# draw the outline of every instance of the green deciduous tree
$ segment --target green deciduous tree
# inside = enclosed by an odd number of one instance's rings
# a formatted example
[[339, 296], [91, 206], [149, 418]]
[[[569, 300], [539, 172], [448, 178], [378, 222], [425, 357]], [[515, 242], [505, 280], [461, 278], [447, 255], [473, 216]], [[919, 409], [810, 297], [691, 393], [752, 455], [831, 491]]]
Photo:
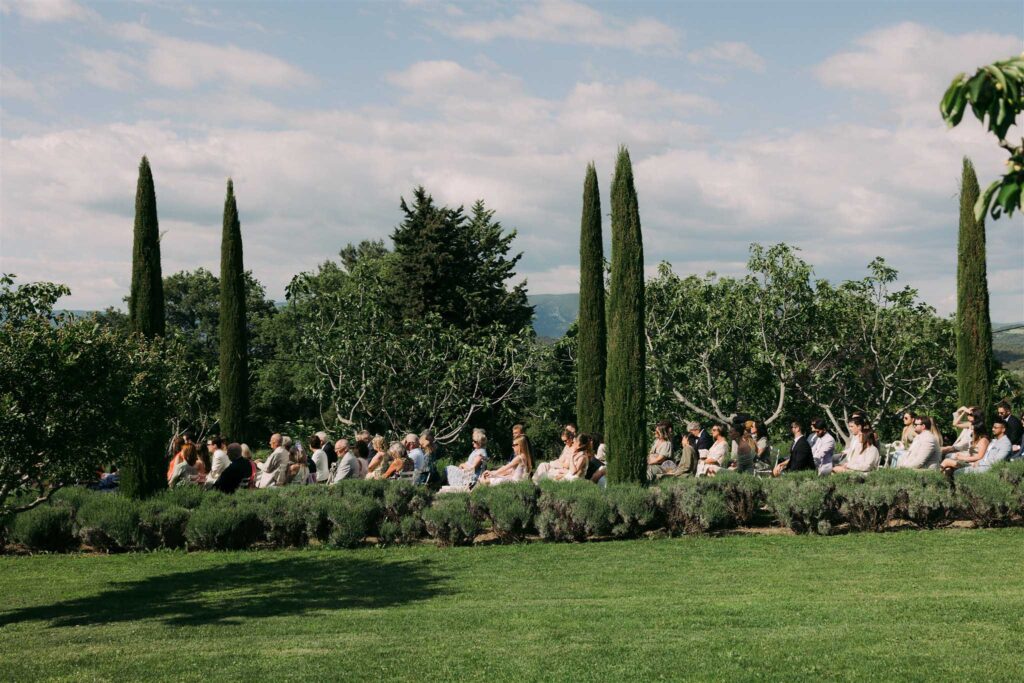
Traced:
[[220, 432], [233, 440], [242, 441], [247, 433], [249, 414], [249, 383], [245, 272], [243, 264], [243, 250], [239, 219], [232, 181], [228, 179], [224, 210], [221, 255], [219, 338]]
[[977, 197], [973, 206], [975, 217], [980, 220], [991, 209], [991, 216], [997, 220], [1002, 213], [1009, 215], [1021, 208], [1024, 197], [1024, 137], [1017, 146], [1005, 140], [1008, 131], [1016, 124], [1016, 117], [1024, 108], [1024, 53], [1017, 56], [979, 68], [972, 77], [962, 73], [955, 77], [940, 102], [940, 112], [949, 126], [954, 127], [959, 124], [968, 105], [979, 122], [984, 123], [988, 117], [987, 129], [992, 132], [1009, 155], [1007, 170], [1001, 178], [991, 183], [984, 193]]
[[578, 320], [578, 354], [576, 411], [578, 427], [585, 433], [604, 432], [604, 405], [607, 341], [605, 305], [604, 265], [600, 201], [596, 169], [593, 163], [587, 169], [584, 187], [580, 243], [580, 298]]
[[154, 183], [148, 159], [143, 155], [139, 168], [135, 209], [131, 290], [129, 300], [129, 318], [131, 329], [149, 338], [165, 333], [164, 300], [162, 284], [160, 253], [160, 239]]
[[637, 198], [629, 154], [625, 147], [620, 147], [611, 193], [611, 268], [608, 307], [608, 344], [604, 424], [608, 455], [608, 475], [611, 482], [643, 481], [645, 472], [647, 438], [645, 388], [646, 357], [645, 334], [645, 306], [643, 246]]
[[972, 163], [964, 158], [961, 184], [957, 282], [958, 288], [956, 345], [957, 349], [957, 380], [960, 405], [979, 406], [986, 411], [991, 411], [995, 364], [992, 347], [992, 330], [990, 318], [986, 260], [986, 241], [984, 217], [978, 218], [973, 209], [979, 196], [979, 186]]

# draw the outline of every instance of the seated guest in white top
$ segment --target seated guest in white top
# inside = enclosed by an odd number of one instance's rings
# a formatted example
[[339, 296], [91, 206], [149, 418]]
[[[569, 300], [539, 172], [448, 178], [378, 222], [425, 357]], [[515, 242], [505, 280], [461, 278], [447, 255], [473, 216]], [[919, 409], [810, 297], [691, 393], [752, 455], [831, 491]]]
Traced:
[[594, 441], [592, 435], [583, 433], [576, 435], [574, 442], [575, 450], [571, 456], [569, 469], [560, 476], [556, 474], [553, 478], [557, 480], [568, 481], [586, 478], [588, 469], [592, 461], [594, 462], [594, 475], [601, 466], [594, 456]]
[[[843, 464], [834, 466], [833, 472], [837, 473], [848, 472], [869, 472], [878, 468], [880, 461], [880, 455], [877, 436], [871, 425], [856, 426], [859, 432], [855, 450], [849, 454]], [[851, 432], [854, 425], [851, 424]]]
[[337, 483], [343, 480], [357, 478], [361, 469], [356, 456], [350, 449], [348, 440], [343, 438], [335, 442], [335, 451], [339, 458], [332, 483]]
[[522, 434], [513, 439], [513, 457], [507, 464], [494, 470], [485, 470], [480, 476], [479, 480], [481, 484], [492, 485], [509, 482], [517, 482], [529, 479], [533, 466], [528, 439]]
[[706, 452], [706, 457], [701, 457], [697, 470], [696, 476], [712, 476], [723, 467], [727, 466], [730, 452], [730, 445], [726, 435], [726, 430], [723, 426], [715, 424], [711, 430], [712, 444]]
[[539, 464], [533, 476], [533, 481], [538, 482], [544, 479], [562, 479], [571, 467], [572, 457], [576, 450], [575, 444], [576, 430], [574, 425], [567, 425], [560, 434], [564, 446], [559, 457], [555, 460]]
[[187, 443], [181, 448], [182, 458], [176, 465], [168, 482], [168, 487], [173, 488], [180, 485], [195, 484], [199, 478], [198, 471], [195, 466], [198, 458], [194, 445], [190, 443]]
[[830, 474], [833, 468], [833, 461], [835, 445], [835, 439], [827, 430], [827, 424], [824, 419], [818, 418], [812, 421], [812, 428], [813, 434], [809, 440], [813, 459], [819, 475], [824, 476]]
[[289, 452], [285, 445], [285, 438], [290, 446], [290, 440], [280, 434], [276, 433], [271, 436], [269, 444], [272, 452], [265, 461], [257, 462], [257, 466], [261, 473], [257, 482], [257, 488], [265, 488], [283, 486], [287, 480], [287, 475], [289, 464]]
[[844, 463], [852, 454], [861, 450], [861, 433], [862, 429], [867, 423], [865, 419], [859, 414], [854, 414], [847, 422], [850, 438], [838, 459], [839, 464]]
[[474, 429], [472, 439], [473, 449], [466, 462], [457, 466], [448, 466], [446, 470], [448, 485], [453, 488], [469, 488], [474, 485], [483, 469], [487, 456], [486, 446], [487, 438], [484, 429]]
[[957, 453], [954, 457], [944, 459], [941, 464], [942, 471], [948, 474], [962, 468], [966, 468], [985, 463], [980, 471], [987, 471], [995, 461], [1005, 459], [1006, 453], [997, 452], [990, 456], [989, 451], [993, 448], [997, 434], [1005, 439], [1005, 426], [1001, 424], [993, 424], [991, 434], [981, 418], [980, 410], [974, 415], [973, 426], [973, 444], [966, 454]]
[[225, 441], [223, 437], [215, 436], [208, 441], [208, 448], [212, 451], [211, 460], [211, 467], [206, 479], [205, 484], [207, 488], [212, 487], [226, 468], [230, 465], [230, 460], [225, 450]]
[[423, 469], [425, 458], [425, 452], [420, 448], [419, 437], [415, 434], [409, 433], [404, 437], [403, 444], [407, 451], [407, 455], [413, 462], [415, 472], [419, 472]]
[[312, 459], [316, 475], [316, 483], [327, 483], [330, 479], [330, 474], [327, 453], [322, 449], [323, 443], [318, 433], [309, 438], [309, 446], [313, 450]]
[[968, 452], [973, 441], [973, 433], [972, 422], [975, 412], [975, 407], [960, 407], [953, 413], [953, 428], [961, 430], [957, 438], [952, 445], [940, 448], [942, 455], [946, 455], [954, 453]]
[[755, 458], [767, 462], [770, 456], [770, 445], [767, 436], [767, 430], [763, 424], [755, 420], [750, 420], [745, 423], [746, 429], [755, 442], [757, 450]]
[[931, 430], [931, 420], [926, 416], [915, 417], [913, 423], [916, 435], [908, 450], [898, 458], [895, 466], [899, 468], [920, 469], [933, 469], [938, 466], [941, 461], [941, 451], [940, 446]]
[[373, 437], [371, 444], [372, 452], [371, 457], [368, 463], [366, 478], [373, 479], [380, 479], [388, 467], [389, 462], [386, 439], [381, 435], [377, 435]]

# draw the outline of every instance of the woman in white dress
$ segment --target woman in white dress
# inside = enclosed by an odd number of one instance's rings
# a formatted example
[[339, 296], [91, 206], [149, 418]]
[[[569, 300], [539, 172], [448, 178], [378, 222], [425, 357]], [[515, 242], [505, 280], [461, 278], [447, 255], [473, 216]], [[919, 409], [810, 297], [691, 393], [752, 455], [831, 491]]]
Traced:
[[376, 435], [372, 440], [371, 444], [374, 453], [368, 463], [366, 479], [381, 479], [384, 472], [388, 469], [389, 461], [387, 450], [387, 445], [385, 439], [382, 435]]
[[476, 482], [478, 477], [483, 469], [487, 456], [486, 448], [487, 438], [484, 429], [473, 429], [473, 450], [465, 463], [457, 466], [447, 466], [446, 471], [448, 482], [448, 486], [454, 489], [470, 489]]
[[526, 437], [521, 435], [516, 437], [513, 441], [513, 458], [505, 465], [497, 469], [484, 471], [480, 477], [480, 483], [489, 485], [493, 485], [502, 483], [523, 481], [529, 478], [532, 471], [533, 466], [529, 443]]
[[880, 455], [877, 436], [870, 425], [859, 426], [860, 431], [858, 441], [844, 463], [833, 467], [833, 473], [852, 472], [869, 472], [878, 468], [880, 461]]
[[728, 457], [730, 453], [730, 445], [726, 436], [726, 431], [724, 427], [716, 424], [711, 428], [711, 435], [713, 439], [713, 443], [711, 447], [708, 451], [706, 457], [701, 459], [698, 465], [697, 476], [712, 476], [720, 469], [728, 464]]

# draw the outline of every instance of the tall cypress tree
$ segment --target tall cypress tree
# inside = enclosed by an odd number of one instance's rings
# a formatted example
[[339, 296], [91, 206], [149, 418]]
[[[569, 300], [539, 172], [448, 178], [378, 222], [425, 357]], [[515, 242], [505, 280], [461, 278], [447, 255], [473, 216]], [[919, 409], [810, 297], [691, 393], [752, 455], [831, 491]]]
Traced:
[[608, 453], [608, 475], [611, 482], [644, 481], [646, 460], [645, 397], [646, 351], [644, 329], [645, 321], [644, 260], [638, 204], [629, 154], [625, 147], [620, 147], [611, 192], [611, 275], [608, 308], [608, 343], [604, 423]]
[[248, 415], [248, 369], [245, 285], [242, 242], [239, 219], [232, 181], [228, 179], [223, 218], [220, 288], [219, 342], [220, 416], [221, 433], [231, 439], [240, 441], [245, 438]]
[[140, 163], [135, 208], [132, 277], [129, 304], [129, 320], [131, 330], [151, 338], [165, 333], [165, 317], [160, 255], [160, 240], [156, 201], [153, 177], [147, 157], [143, 156]]
[[578, 426], [583, 433], [604, 432], [604, 407], [607, 340], [605, 309], [604, 267], [600, 201], [596, 168], [592, 162], [587, 168], [584, 187], [580, 242], [580, 290], [578, 324], [577, 389], [576, 413]]
[[984, 216], [979, 220], [975, 220], [974, 207], [980, 192], [974, 168], [969, 159], [965, 157], [963, 163], [960, 203], [960, 214], [957, 281], [958, 287], [957, 326], [957, 378], [960, 405], [979, 406], [987, 414], [991, 412], [994, 377], [994, 364], [987, 278]]

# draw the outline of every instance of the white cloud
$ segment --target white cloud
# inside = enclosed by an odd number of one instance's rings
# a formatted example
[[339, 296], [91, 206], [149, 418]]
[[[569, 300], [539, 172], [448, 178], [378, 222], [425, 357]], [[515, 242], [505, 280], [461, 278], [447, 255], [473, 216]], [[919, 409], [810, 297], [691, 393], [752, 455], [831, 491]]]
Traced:
[[0, 96], [4, 99], [15, 99], [35, 104], [40, 103], [45, 98], [39, 86], [30, 80], [21, 77], [12, 69], [5, 67], [0, 68]]
[[765, 72], [766, 61], [747, 44], [742, 42], [716, 42], [704, 48], [692, 51], [688, 54], [688, 58], [691, 63], [705, 65], [712, 67], [746, 69], [759, 73]]
[[75, 54], [76, 58], [86, 69], [85, 76], [86, 80], [95, 85], [112, 90], [125, 90], [131, 87], [137, 80], [133, 72], [137, 69], [138, 65], [135, 59], [124, 53], [112, 50], [102, 50], [80, 49]]
[[517, 12], [511, 16], [487, 21], [471, 21], [453, 24], [449, 19], [435, 26], [458, 37], [482, 43], [504, 38], [519, 40], [622, 48], [636, 51], [675, 50], [681, 39], [677, 30], [655, 19], [642, 18], [629, 22], [617, 19], [584, 4], [570, 0], [541, 0], [537, 3], [516, 6]]
[[55, 22], [71, 20], [84, 20], [96, 18], [94, 11], [83, 6], [73, 0], [4, 0], [0, 5], [0, 10], [4, 14], [17, 14], [31, 21], [38, 22]]
[[308, 73], [282, 59], [262, 52], [241, 48], [235, 45], [218, 45], [166, 36], [139, 24], [122, 23], [111, 26], [112, 33], [123, 40], [142, 44], [148, 48], [145, 69], [150, 79], [158, 85], [178, 89], [190, 89], [205, 83], [216, 82], [239, 86], [281, 87], [310, 85], [316, 81]]

